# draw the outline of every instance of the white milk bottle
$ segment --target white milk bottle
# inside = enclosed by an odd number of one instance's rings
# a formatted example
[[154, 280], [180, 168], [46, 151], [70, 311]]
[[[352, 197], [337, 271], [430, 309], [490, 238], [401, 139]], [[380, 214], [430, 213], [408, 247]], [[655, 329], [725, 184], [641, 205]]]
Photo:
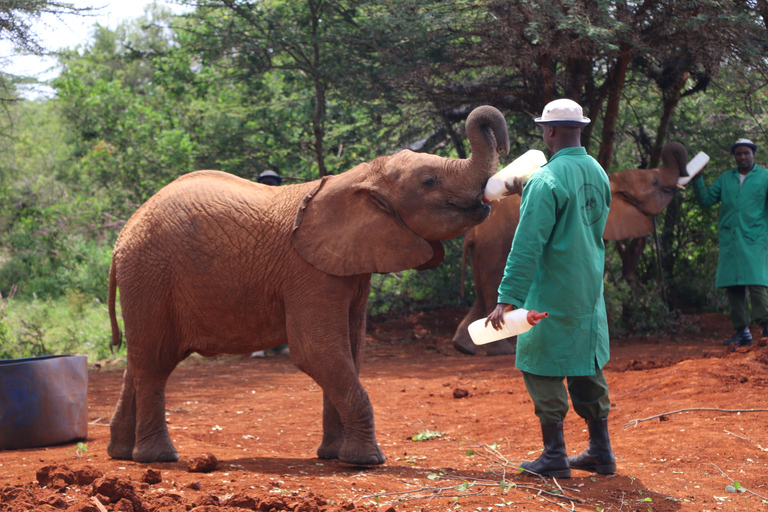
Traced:
[[468, 330], [472, 341], [477, 345], [482, 345], [520, 334], [526, 332], [539, 323], [544, 318], [549, 316], [547, 312], [539, 312], [534, 310], [518, 309], [504, 313], [504, 323], [501, 330], [495, 330], [491, 324], [485, 325], [487, 318], [483, 318], [475, 321], [469, 325]]
[[488, 181], [483, 194], [483, 201], [488, 202], [498, 200], [502, 198], [504, 193], [507, 191], [505, 183], [515, 177], [521, 177], [524, 185], [533, 173], [539, 170], [547, 162], [546, 157], [542, 151], [538, 150], [529, 150], [492, 176]]
[[689, 176], [687, 177], [680, 177], [678, 180], [678, 184], [683, 185], [687, 184], [690, 180], [698, 174], [709, 161], [710, 157], [703, 152], [698, 152], [695, 156], [686, 166], [686, 170]]

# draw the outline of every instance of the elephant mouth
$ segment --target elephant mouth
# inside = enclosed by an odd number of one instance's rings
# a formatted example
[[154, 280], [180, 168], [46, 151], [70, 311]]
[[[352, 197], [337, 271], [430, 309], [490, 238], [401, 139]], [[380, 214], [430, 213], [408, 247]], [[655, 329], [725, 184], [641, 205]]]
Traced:
[[452, 203], [451, 206], [457, 209], [464, 215], [468, 217], [473, 221], [477, 222], [481, 222], [489, 216], [491, 211], [491, 205], [482, 201], [482, 193], [476, 197], [471, 205], [467, 206], [463, 206], [459, 204]]
[[465, 212], [469, 213], [471, 217], [479, 222], [483, 221], [490, 215], [491, 209], [491, 205], [482, 201], [483, 200], [477, 200], [473, 205], [468, 208], [464, 209]]

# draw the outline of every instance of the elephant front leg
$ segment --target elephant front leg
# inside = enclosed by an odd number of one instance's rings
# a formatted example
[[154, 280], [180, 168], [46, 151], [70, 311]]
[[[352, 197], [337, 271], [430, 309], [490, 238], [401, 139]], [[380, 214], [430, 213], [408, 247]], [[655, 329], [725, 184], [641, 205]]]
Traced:
[[305, 340], [294, 345], [296, 349], [292, 348], [291, 356], [297, 366], [315, 380], [324, 391], [323, 423], [324, 435], [317, 453], [320, 458], [337, 458], [347, 463], [359, 465], [371, 465], [382, 464], [386, 460], [376, 440], [374, 428], [373, 409], [368, 396], [359, 381], [357, 371], [351, 358], [349, 349], [329, 344], [312, 344]]
[[337, 458], [347, 463], [359, 465], [371, 465], [382, 464], [386, 460], [376, 441], [373, 410], [370, 400], [359, 379], [365, 343], [365, 306], [369, 291], [369, 278], [353, 280], [330, 278], [329, 287], [317, 293], [324, 301], [315, 301], [311, 295], [292, 296], [286, 299], [286, 322], [288, 337], [296, 342], [291, 345], [291, 358], [298, 367], [316, 381], [323, 390], [323, 439], [317, 455], [322, 458]]
[[386, 459], [376, 440], [372, 406], [353, 369], [342, 375], [337, 366], [335, 375], [330, 375], [326, 372], [306, 372], [324, 389], [323, 426], [323, 440], [317, 452], [319, 458], [337, 458], [348, 463], [358, 465], [375, 465], [384, 463]]

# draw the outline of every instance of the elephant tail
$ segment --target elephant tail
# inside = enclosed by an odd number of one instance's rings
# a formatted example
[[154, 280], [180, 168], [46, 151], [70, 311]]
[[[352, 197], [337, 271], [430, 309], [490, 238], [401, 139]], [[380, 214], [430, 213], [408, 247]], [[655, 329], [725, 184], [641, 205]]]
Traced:
[[122, 334], [118, 326], [116, 311], [116, 297], [117, 289], [116, 266], [114, 259], [113, 260], [110, 269], [109, 277], [108, 300], [108, 307], [110, 320], [112, 331], [112, 343], [109, 350], [114, 351], [113, 346], [117, 346], [118, 351], [122, 343]]

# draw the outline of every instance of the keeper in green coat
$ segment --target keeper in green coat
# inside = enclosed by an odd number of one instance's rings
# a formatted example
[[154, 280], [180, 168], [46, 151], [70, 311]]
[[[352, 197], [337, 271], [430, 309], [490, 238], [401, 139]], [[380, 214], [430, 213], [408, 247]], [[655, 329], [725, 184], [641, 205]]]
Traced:
[[[610, 406], [607, 383], [602, 368], [609, 360], [609, 336], [603, 292], [604, 248], [603, 235], [611, 199], [609, 180], [604, 170], [581, 146], [581, 128], [591, 121], [584, 117], [579, 104], [566, 98], [547, 103], [541, 117], [535, 120], [542, 127], [544, 141], [554, 156], [522, 187], [518, 179], [508, 188], [510, 193], [522, 193], [519, 222], [499, 289], [498, 305], [487, 319], [495, 328], [500, 330], [504, 313], [518, 307], [548, 312], [549, 316], [527, 332], [519, 335], [517, 343], [516, 367], [522, 371], [525, 383], [541, 423], [544, 451], [537, 460], [520, 464], [526, 472], [561, 478], [570, 478], [572, 468], [607, 474], [617, 470], [610, 443], [607, 420]], [[589, 447], [579, 455], [569, 458], [566, 454], [562, 423], [567, 413], [569, 392], [575, 412], [586, 420], [590, 436]]]
[[719, 255], [715, 286], [726, 289], [729, 300], [732, 326], [735, 331], [733, 336], [725, 340], [723, 344], [751, 345], [753, 341], [749, 330], [750, 316], [747, 300], [747, 292], [751, 298], [753, 315], [756, 323], [763, 327], [762, 337], [768, 336], [768, 294], [765, 289], [768, 284], [768, 170], [755, 164], [753, 158], [759, 147], [748, 139], [738, 139], [730, 148], [738, 167], [724, 171], [708, 189], [701, 178], [703, 172], [696, 175], [693, 181], [693, 189], [698, 202], [706, 208], [720, 202], [718, 237], [719, 241]]

